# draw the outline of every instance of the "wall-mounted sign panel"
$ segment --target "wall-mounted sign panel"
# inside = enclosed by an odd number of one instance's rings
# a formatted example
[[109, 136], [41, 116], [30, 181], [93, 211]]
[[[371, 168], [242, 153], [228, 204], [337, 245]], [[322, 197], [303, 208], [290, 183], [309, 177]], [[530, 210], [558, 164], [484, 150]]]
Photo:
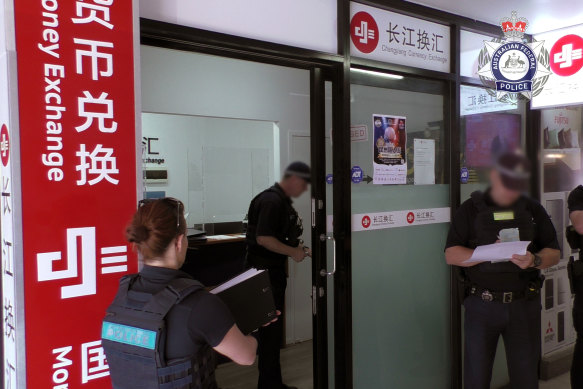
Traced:
[[450, 72], [451, 67], [450, 44], [450, 28], [444, 25], [423, 20], [353, 2], [351, 2], [351, 22], [350, 26], [351, 42], [351, 52], [352, 56], [443, 72]]
[[191, 0], [187, 1], [179, 0], [140, 0], [140, 16], [146, 18], [217, 32], [325, 52], [332, 53], [337, 53], [337, 0], [301, 0], [289, 1], [255, 0], [242, 1], [238, 0]]
[[549, 52], [550, 67], [552, 71], [548, 81], [539, 95], [534, 97], [531, 102], [531, 108], [555, 107], [579, 104], [583, 103], [583, 24], [580, 25], [536, 35], [535, 38], [538, 41], [544, 41], [544, 46]]
[[460, 115], [464, 116], [483, 113], [515, 110], [519, 107], [516, 102], [512, 103], [507, 103], [498, 101], [495, 95], [490, 94], [487, 89], [483, 88], [463, 85], [460, 86]]

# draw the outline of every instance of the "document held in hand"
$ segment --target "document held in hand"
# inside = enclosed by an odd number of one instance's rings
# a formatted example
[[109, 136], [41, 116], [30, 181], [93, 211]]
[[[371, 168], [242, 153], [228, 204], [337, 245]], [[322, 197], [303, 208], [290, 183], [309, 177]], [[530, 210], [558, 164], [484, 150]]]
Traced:
[[471, 258], [465, 261], [465, 263], [480, 262], [500, 262], [509, 261], [514, 254], [525, 255], [530, 241], [515, 241], [513, 242], [505, 242], [479, 246], [475, 249]]
[[277, 317], [271, 284], [267, 270], [250, 269], [213, 289], [209, 292], [220, 297], [230, 310], [241, 332], [247, 335], [264, 325], [270, 322]]

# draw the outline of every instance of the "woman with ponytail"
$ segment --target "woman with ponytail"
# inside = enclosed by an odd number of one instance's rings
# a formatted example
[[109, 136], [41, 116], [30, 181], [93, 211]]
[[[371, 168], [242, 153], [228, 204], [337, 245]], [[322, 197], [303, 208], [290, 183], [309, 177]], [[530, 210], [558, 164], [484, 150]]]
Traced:
[[172, 198], [142, 201], [126, 231], [127, 240], [133, 244], [143, 262], [143, 268], [139, 273], [122, 278], [119, 290], [105, 317], [102, 330], [102, 339], [110, 369], [114, 389], [131, 389], [135, 388], [156, 389], [174, 388], [181, 389], [216, 389], [214, 356], [212, 349], [228, 357], [238, 364], [249, 365], [254, 364], [257, 346], [255, 337], [242, 335], [228, 309], [218, 297], [207, 292], [202, 285], [180, 270], [185, 260], [188, 243], [186, 235], [186, 226], [183, 203]]

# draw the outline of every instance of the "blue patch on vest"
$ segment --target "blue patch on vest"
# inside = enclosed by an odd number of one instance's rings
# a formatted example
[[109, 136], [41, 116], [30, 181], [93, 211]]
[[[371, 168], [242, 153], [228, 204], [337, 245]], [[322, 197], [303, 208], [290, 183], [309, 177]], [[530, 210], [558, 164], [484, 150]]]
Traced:
[[155, 349], [157, 333], [153, 331], [104, 321], [102, 327], [102, 339], [134, 346], [153, 350]]

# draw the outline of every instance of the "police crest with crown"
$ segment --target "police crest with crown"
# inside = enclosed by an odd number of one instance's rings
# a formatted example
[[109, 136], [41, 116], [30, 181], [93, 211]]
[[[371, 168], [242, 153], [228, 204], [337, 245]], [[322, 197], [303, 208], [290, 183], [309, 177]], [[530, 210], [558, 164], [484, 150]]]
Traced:
[[481, 50], [478, 62], [478, 74], [485, 86], [494, 87], [497, 100], [504, 102], [512, 102], [521, 97], [529, 99], [541, 92], [551, 72], [549, 65], [549, 52], [543, 48], [544, 41], [534, 41], [530, 43], [524, 42], [524, 37], [528, 23], [527, 19], [517, 16], [517, 12], [513, 11], [510, 18], [506, 17], [501, 20], [501, 27], [506, 39], [495, 39], [491, 41], [485, 41], [485, 47]]

